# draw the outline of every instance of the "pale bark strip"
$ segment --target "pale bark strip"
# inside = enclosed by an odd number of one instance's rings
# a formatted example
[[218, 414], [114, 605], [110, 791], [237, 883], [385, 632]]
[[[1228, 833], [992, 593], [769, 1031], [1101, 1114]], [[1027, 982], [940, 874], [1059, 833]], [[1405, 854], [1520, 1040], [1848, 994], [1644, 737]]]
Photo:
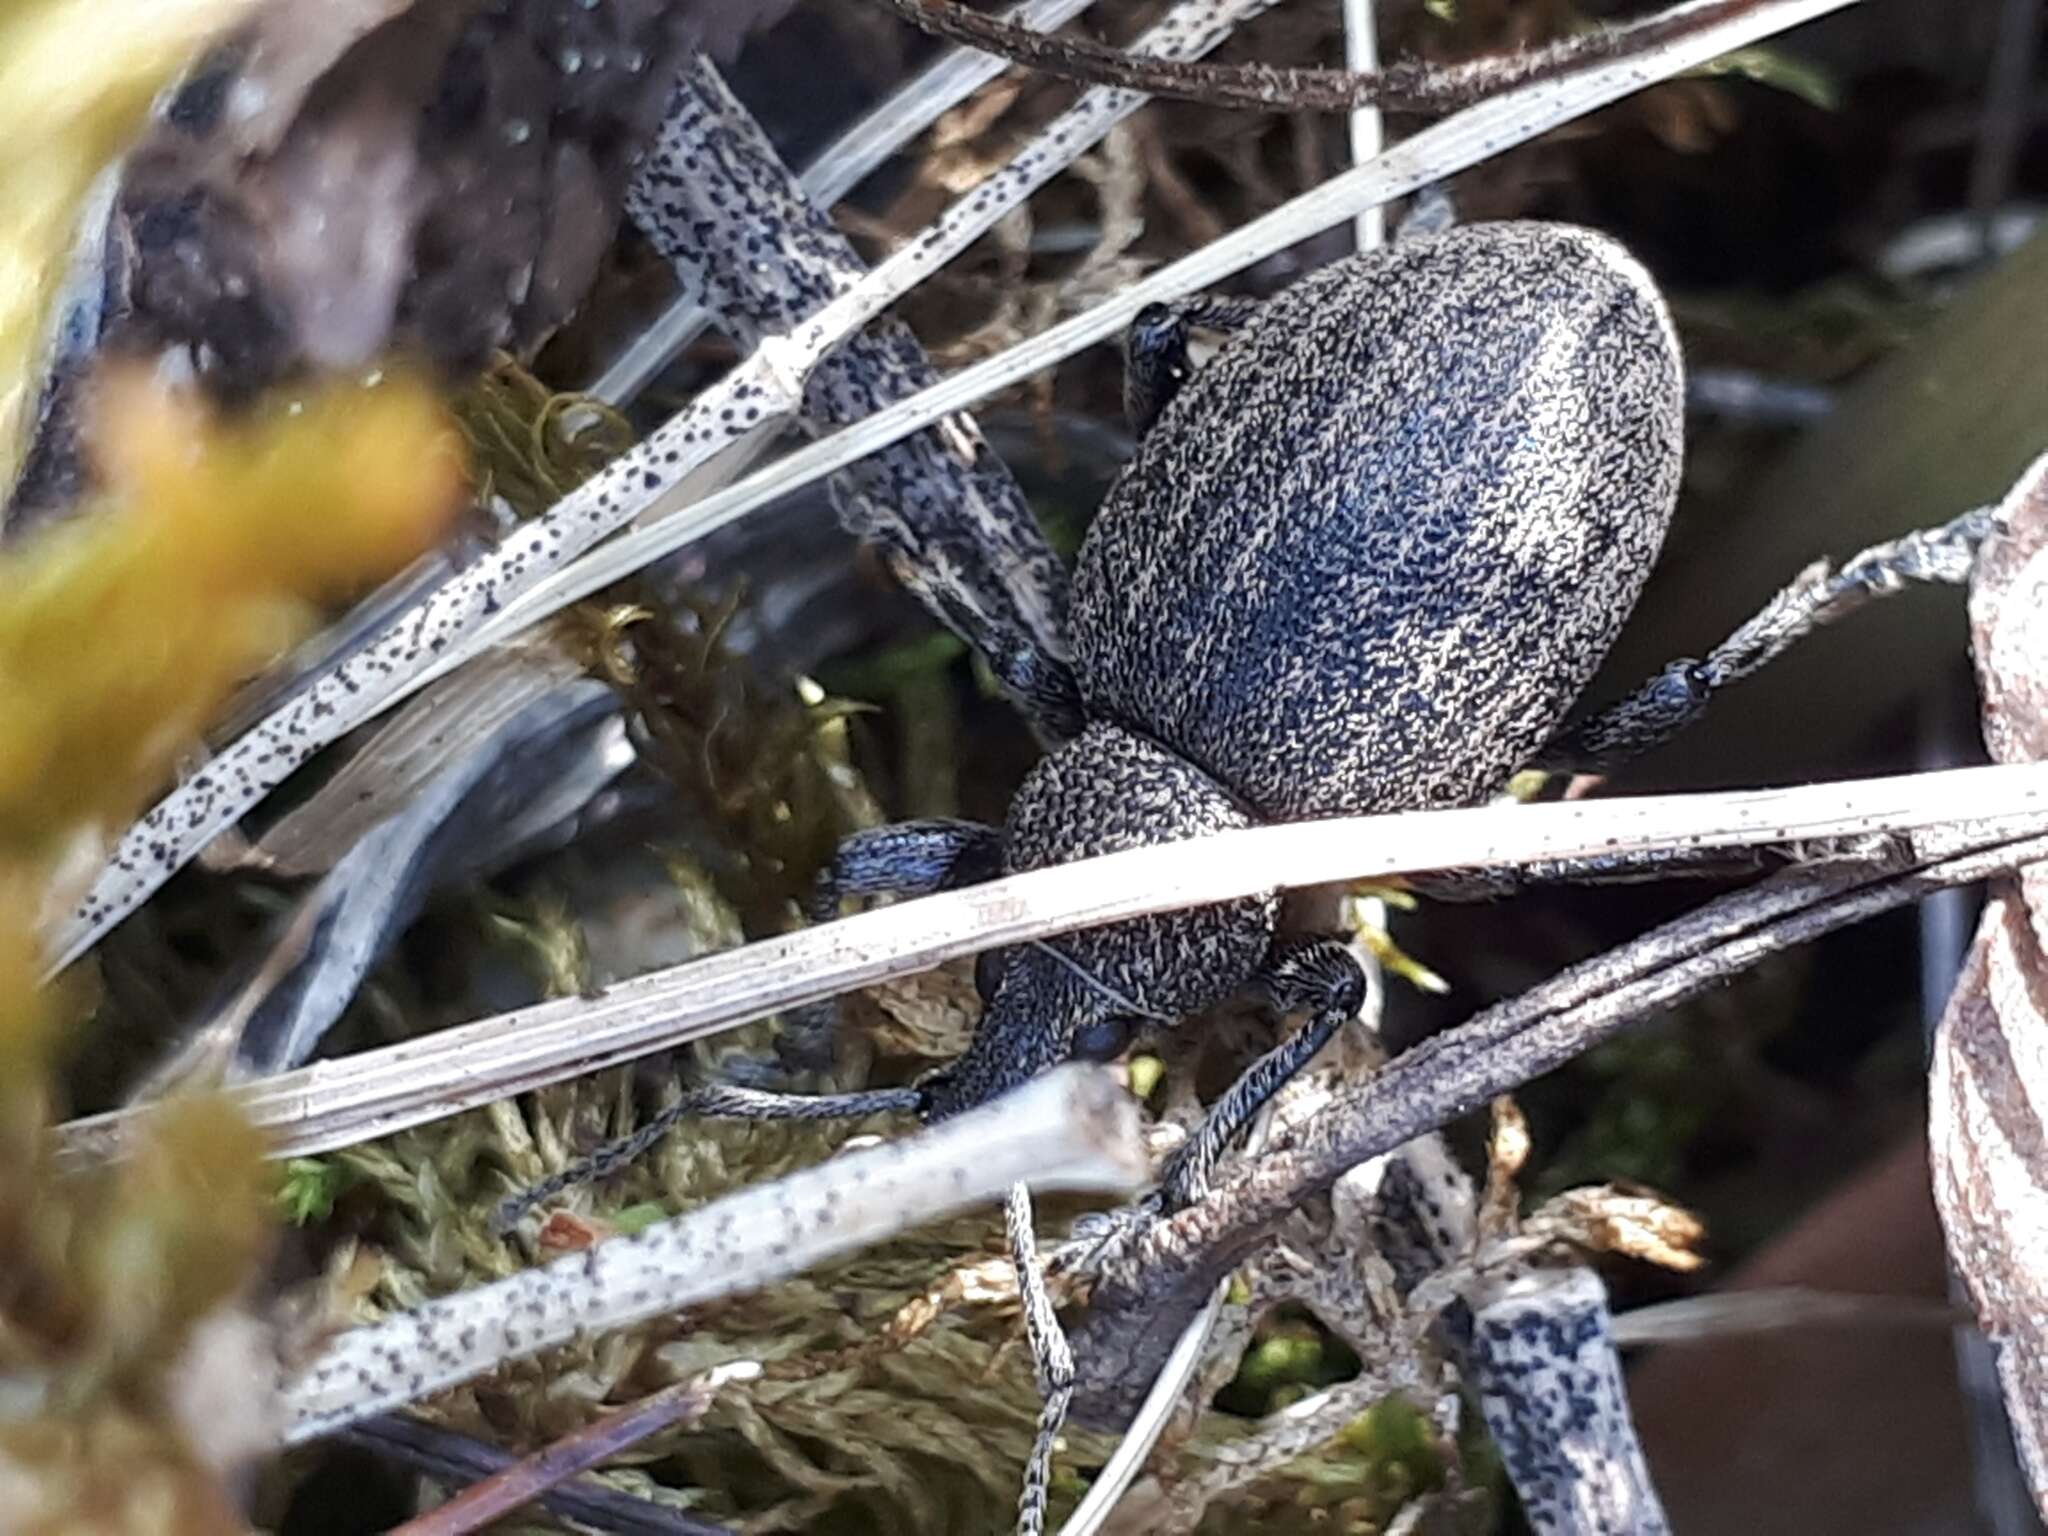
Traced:
[[[2048, 860], [1993, 882], [1974, 941], [1932, 1042], [1929, 1147], [1934, 1189], [1951, 1262], [1993, 1347], [2013, 1441], [2039, 1512], [2048, 1519]], [[1971, 596], [1972, 637], [1988, 751], [2000, 763], [2048, 766], [2048, 455], [2031, 465], [2001, 505], [2002, 528], [1984, 545]]]
[[[2015, 836], [2048, 826], [2048, 764], [1977, 768], [1766, 791], [1431, 811], [1271, 826], [1120, 852], [878, 909], [720, 953], [619, 984], [597, 999], [563, 999], [250, 1084], [236, 1093], [243, 1111], [270, 1133], [275, 1156], [302, 1155], [364, 1141], [692, 1040], [748, 1021], [987, 949], [1128, 918], [1225, 901], [1268, 890], [1367, 880], [1443, 867], [1468, 869], [1650, 849], [1795, 845], [1809, 840], [1950, 827], [1958, 806]], [[116, 1152], [141, 1111], [125, 1110], [68, 1123], [60, 1132], [68, 1150], [80, 1154]]]
[[1135, 1103], [1105, 1068], [1071, 1066], [1058, 1069], [1001, 1100], [902, 1141], [847, 1154], [766, 1185], [748, 1188], [672, 1220], [341, 1334], [282, 1386], [283, 1443], [296, 1444], [476, 1378], [501, 1365], [594, 1331], [625, 1326], [772, 1282], [910, 1228], [998, 1198], [1015, 1183], [1051, 1190], [1132, 1190], [1150, 1176]]
[[1538, 1536], [1668, 1536], [1670, 1529], [1636, 1433], [1604, 1285], [1589, 1268], [1536, 1269], [1503, 1282], [1489, 1282], [1484, 1294], [1473, 1295], [1473, 1334], [1467, 1357], [1483, 1415], [1531, 1526]]

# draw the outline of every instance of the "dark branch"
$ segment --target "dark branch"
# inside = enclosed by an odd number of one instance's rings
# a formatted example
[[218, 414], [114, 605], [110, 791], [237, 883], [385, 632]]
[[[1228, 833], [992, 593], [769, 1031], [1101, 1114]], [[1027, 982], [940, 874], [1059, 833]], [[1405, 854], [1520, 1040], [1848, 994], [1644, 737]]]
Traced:
[[[342, 1438], [411, 1467], [446, 1487], [459, 1487], [499, 1473], [518, 1463], [512, 1454], [462, 1434], [400, 1413], [379, 1415], [341, 1432]], [[542, 1505], [554, 1514], [613, 1536], [735, 1536], [729, 1527], [581, 1478], [555, 1486], [539, 1497]]]
[[1400, 61], [1372, 74], [1337, 69], [1198, 63], [1137, 54], [1088, 39], [1049, 35], [970, 10], [953, 0], [876, 0], [903, 19], [929, 33], [1073, 82], [1114, 87], [1213, 106], [1247, 110], [1348, 112], [1364, 106], [1424, 114], [1445, 113], [1519, 86], [1555, 78], [1579, 67], [1648, 50], [1751, 8], [1761, 0], [1721, 0], [1717, 3], [1680, 7], [1632, 24], [1588, 32], [1541, 47], [1445, 65]]

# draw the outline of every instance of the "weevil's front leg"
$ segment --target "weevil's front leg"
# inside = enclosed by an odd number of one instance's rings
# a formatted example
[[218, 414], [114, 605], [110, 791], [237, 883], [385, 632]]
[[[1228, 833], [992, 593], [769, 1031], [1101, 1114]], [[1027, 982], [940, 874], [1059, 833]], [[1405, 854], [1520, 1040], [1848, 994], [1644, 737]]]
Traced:
[[1326, 1045], [1346, 1021], [1356, 1016], [1365, 998], [1366, 978], [1346, 945], [1334, 939], [1293, 940], [1277, 945], [1256, 983], [1277, 1010], [1287, 1013], [1306, 1011], [1309, 1017], [1294, 1035], [1253, 1063], [1211, 1109], [1190, 1140], [1173, 1156], [1162, 1176], [1161, 1191], [1166, 1210], [1179, 1209], [1204, 1195], [1221, 1154], [1247, 1129], [1261, 1107]]
[[840, 842], [831, 864], [819, 875], [808, 913], [813, 922], [826, 922], [839, 915], [840, 905], [845, 899], [877, 896], [910, 897], [927, 895], [995, 878], [1001, 872], [1002, 832], [987, 824], [947, 818], [932, 818], [890, 824], [850, 834]]
[[1125, 337], [1124, 401], [1127, 419], [1135, 435], [1142, 438], [1199, 365], [1194, 353], [1204, 331], [1214, 338], [1226, 338], [1248, 325], [1262, 307], [1257, 300], [1224, 296], [1200, 296], [1168, 304], [1156, 303], [1143, 308], [1134, 319]]
[[[903, 898], [922, 896], [992, 879], [1001, 873], [1002, 841], [999, 829], [980, 823], [941, 817], [890, 824], [853, 833], [841, 841], [829, 866], [819, 874], [806, 914], [814, 925], [838, 918], [844, 900], [879, 896]], [[792, 1071], [824, 1071], [834, 1063], [837, 1005], [829, 1001], [790, 1010], [775, 1048], [779, 1066]]]
[[1568, 728], [1541, 754], [1537, 765], [1564, 771], [1606, 770], [1665, 742], [1698, 719], [1716, 693], [1758, 671], [1813, 631], [1839, 620], [1869, 602], [1921, 584], [1958, 585], [1968, 580], [1978, 547], [1996, 524], [1997, 508], [1979, 508], [1937, 528], [1918, 531], [1862, 551], [1837, 570], [1824, 560], [1811, 567], [1702, 660], [1680, 659], [1621, 700]]

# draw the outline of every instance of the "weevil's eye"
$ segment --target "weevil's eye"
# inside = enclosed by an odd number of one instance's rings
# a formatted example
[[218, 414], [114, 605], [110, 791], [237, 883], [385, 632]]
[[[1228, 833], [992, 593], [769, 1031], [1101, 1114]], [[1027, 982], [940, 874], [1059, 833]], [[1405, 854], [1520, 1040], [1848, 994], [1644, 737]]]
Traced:
[[1129, 1047], [1133, 1033], [1133, 1021], [1124, 1017], [1110, 1016], [1089, 1020], [1076, 1030], [1072, 1043], [1072, 1056], [1081, 1060], [1106, 1063], [1115, 1060]]
[[1153, 302], [1146, 305], [1137, 313], [1130, 324], [1130, 333], [1139, 336], [1147, 335], [1171, 322], [1172, 312], [1164, 303]]
[[984, 1004], [991, 1002], [1001, 981], [1007, 959], [1006, 950], [996, 949], [983, 951], [976, 958], [974, 978], [977, 994]]

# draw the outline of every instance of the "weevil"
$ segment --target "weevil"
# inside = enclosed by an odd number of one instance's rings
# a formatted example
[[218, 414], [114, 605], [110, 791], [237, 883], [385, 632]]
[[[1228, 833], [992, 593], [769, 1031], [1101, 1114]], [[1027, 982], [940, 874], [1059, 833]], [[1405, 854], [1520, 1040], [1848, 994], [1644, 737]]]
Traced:
[[[1112, 851], [1263, 822], [1476, 803], [1548, 744], [1625, 621], [1657, 555], [1676, 500], [1682, 459], [1683, 393], [1678, 341], [1650, 277], [1613, 241], [1568, 225], [1502, 223], [1459, 228], [1325, 266], [1262, 305], [1212, 301], [1141, 313], [1129, 334], [1127, 395], [1139, 446], [1109, 492], [1079, 554], [1068, 625], [1082, 726], [1024, 779], [1002, 829], [958, 822], [914, 822], [856, 836], [824, 877], [824, 907], [852, 894], [923, 892]], [[1251, 985], [1309, 1024], [1246, 1072], [1167, 1172], [1166, 1201], [1189, 1197], [1254, 1110], [1356, 1010], [1364, 979], [1341, 942], [1280, 938], [1269, 897], [1127, 922], [985, 957], [978, 978], [986, 1009], [967, 1054], [919, 1087], [921, 1113], [936, 1119], [976, 1104], [1071, 1056], [1105, 1059]], [[1189, 362], [1195, 329], [1226, 333], [1204, 365]]]
[[[1478, 804], [1526, 765], [1609, 764], [1665, 739], [1698, 716], [1712, 693], [1762, 666], [1811, 629], [1909, 582], [1964, 580], [1986, 513], [1864, 552], [1838, 572], [1816, 565], [1703, 660], [1681, 659], [1613, 706], [1561, 730], [1632, 609], [1658, 556], [1682, 478], [1684, 395], [1680, 349], [1666, 306], [1647, 272], [1607, 236], [1564, 224], [1509, 222], [1451, 228], [1329, 264], [1263, 303], [1209, 298], [1140, 312], [1127, 335], [1126, 403], [1139, 441], [1083, 542], [1071, 595], [1068, 662], [1013, 637], [981, 636], [997, 676], [1032, 680], [1018, 697], [1053, 748], [1024, 779], [1001, 828], [952, 819], [898, 823], [851, 836], [820, 878], [812, 916], [827, 921], [849, 898], [921, 895], [1080, 858], [1266, 822]], [[1124, 922], [981, 956], [976, 976], [985, 1011], [965, 1054], [911, 1087], [806, 1097], [722, 1085], [693, 1091], [642, 1131], [507, 1204], [500, 1225], [546, 1194], [628, 1161], [682, 1115], [821, 1118], [907, 1110], [934, 1121], [978, 1105], [1064, 1059], [1107, 1059], [1248, 989], [1307, 1023], [1244, 1071], [1165, 1170], [1158, 1198], [1169, 1209], [1198, 1196], [1219, 1157], [1268, 1098], [1356, 1012], [1365, 979], [1343, 942], [1281, 934], [1276, 896]], [[1200, 331], [1221, 334], [1216, 352], [1197, 368], [1192, 341]]]

